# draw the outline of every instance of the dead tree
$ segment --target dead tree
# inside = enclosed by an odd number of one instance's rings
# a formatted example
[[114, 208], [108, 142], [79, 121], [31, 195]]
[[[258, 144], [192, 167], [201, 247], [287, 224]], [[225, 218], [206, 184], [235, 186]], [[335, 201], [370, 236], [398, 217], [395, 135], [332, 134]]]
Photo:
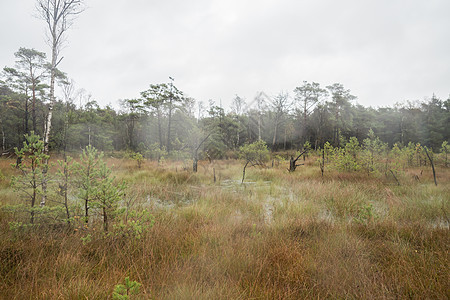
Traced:
[[294, 172], [298, 166], [303, 165], [305, 164], [297, 164], [298, 159], [308, 151], [306, 150], [303, 151], [303, 152], [298, 155], [295, 159], [293, 158], [295, 157], [291, 156], [290, 161], [290, 163], [288, 171], [290, 172]]
[[400, 182], [395, 175], [392, 169], [389, 170], [393, 177], [396, 181], [398, 186], [402, 185], [400, 183]]
[[437, 187], [437, 185], [436, 174], [434, 164], [432, 159], [427, 150], [427, 147], [424, 147], [425, 152], [431, 164], [433, 173], [434, 182]]
[[211, 134], [210, 132], [200, 143], [194, 151], [193, 160], [193, 172], [197, 172], [198, 164], [198, 151], [203, 143], [208, 139]]
[[320, 166], [322, 179], [323, 179], [325, 167], [325, 146], [322, 150], [322, 161], [320, 161]]

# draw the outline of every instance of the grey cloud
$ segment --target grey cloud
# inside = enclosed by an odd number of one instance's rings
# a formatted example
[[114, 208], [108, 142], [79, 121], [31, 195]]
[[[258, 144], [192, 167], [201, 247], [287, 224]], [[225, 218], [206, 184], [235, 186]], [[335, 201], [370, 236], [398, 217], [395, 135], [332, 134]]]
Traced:
[[[391, 105], [397, 101], [428, 96], [435, 92], [441, 98], [448, 97], [450, 77], [450, 21], [446, 14], [450, 9], [450, 2], [445, 0], [415, 1], [388, 0], [372, 1], [345, 0], [341, 1], [325, 0], [247, 0], [150, 1], [146, 0], [118, 1], [97, 0], [88, 2], [89, 7], [75, 23], [69, 34], [62, 67], [80, 86], [91, 92], [100, 103], [114, 102], [119, 98], [134, 98], [151, 83], [167, 81], [169, 76], [175, 77], [177, 85], [189, 95], [199, 100], [221, 99], [226, 105], [237, 93], [250, 100], [259, 89], [273, 94], [282, 90], [290, 91], [304, 80], [320, 82], [325, 85], [340, 81], [359, 98], [358, 102], [365, 105]], [[1, 34], [2, 40], [7, 40], [9, 47], [0, 50], [0, 63], [10, 66], [13, 52], [30, 41], [43, 40], [44, 23], [29, 19], [34, 0], [0, 3], [0, 9], [10, 9], [14, 17], [0, 22], [17, 24], [20, 30]], [[46, 45], [41, 42], [33, 46], [40, 50]], [[34, 27], [27, 33], [26, 29], [28, 25]]]

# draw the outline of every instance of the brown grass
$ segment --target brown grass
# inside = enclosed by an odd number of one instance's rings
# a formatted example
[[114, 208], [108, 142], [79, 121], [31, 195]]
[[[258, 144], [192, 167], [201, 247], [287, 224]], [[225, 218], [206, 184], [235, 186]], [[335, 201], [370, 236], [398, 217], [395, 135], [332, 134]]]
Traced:
[[[401, 187], [391, 178], [360, 173], [343, 173], [327, 171], [323, 180], [318, 167], [312, 162], [291, 173], [286, 172], [286, 163], [271, 169], [249, 169], [245, 185], [239, 184], [243, 166], [237, 161], [216, 161], [212, 165], [202, 161], [197, 174], [183, 168], [186, 162], [165, 163], [145, 162], [140, 170], [133, 161], [107, 158], [118, 180], [126, 180], [130, 186], [127, 195], [135, 209], [150, 208], [156, 223], [140, 239], [102, 234], [99, 219], [86, 229], [78, 228], [69, 232], [43, 226], [27, 230], [10, 230], [8, 223], [13, 220], [12, 214], [0, 209], [0, 299], [111, 299], [114, 286], [128, 276], [142, 284], [138, 298], [171, 299], [308, 299], [312, 298], [353, 299], [446, 299], [450, 298], [449, 271], [449, 238], [448, 209], [450, 169], [437, 168], [439, 186], [435, 187], [429, 170], [425, 169], [419, 183], [409, 175], [417, 170], [410, 170], [401, 175]], [[14, 173], [7, 160], [0, 160], [0, 168], [5, 177], [0, 186], [1, 206], [21, 202], [9, 186], [9, 179]], [[89, 233], [92, 237], [90, 243], [82, 241]], [[213, 167], [218, 181], [213, 182]]]

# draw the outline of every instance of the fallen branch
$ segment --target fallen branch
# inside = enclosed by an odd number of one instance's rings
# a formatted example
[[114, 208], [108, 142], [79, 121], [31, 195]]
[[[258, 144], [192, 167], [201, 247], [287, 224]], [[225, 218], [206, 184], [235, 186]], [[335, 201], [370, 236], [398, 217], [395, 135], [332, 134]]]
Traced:
[[392, 170], [391, 168], [390, 171], [396, 181], [398, 185], [399, 186], [400, 186], [400, 182], [399, 181]]
[[424, 149], [427, 156], [431, 164], [433, 173], [434, 181], [434, 182], [437, 187], [437, 183], [435, 169], [433, 161], [429, 154], [428, 155], [427, 147], [422, 148]]

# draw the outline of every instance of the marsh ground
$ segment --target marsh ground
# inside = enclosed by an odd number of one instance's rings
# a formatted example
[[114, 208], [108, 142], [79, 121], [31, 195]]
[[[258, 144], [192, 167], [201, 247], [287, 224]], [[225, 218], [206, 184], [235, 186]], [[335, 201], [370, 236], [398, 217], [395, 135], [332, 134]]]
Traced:
[[[138, 298], [173, 299], [299, 299], [320, 298], [355, 299], [450, 299], [449, 268], [449, 226], [450, 168], [437, 167], [438, 185], [434, 185], [431, 171], [427, 167], [406, 170], [399, 175], [400, 186], [389, 176], [326, 170], [323, 179], [313, 157], [293, 173], [287, 173], [287, 161], [266, 169], [248, 169], [245, 184], [240, 184], [243, 163], [236, 160], [201, 162], [198, 173], [191, 173], [189, 163], [167, 161], [161, 164], [147, 160], [139, 170], [132, 160], [108, 158], [108, 165], [112, 166], [117, 180], [124, 180], [128, 183], [127, 200], [129, 206], [138, 211], [148, 209], [155, 223], [138, 237], [102, 234], [100, 220], [93, 219], [87, 228], [74, 221], [70, 230], [44, 226], [23, 230], [11, 230], [9, 224], [21, 215], [4, 210], [0, 211], [0, 299], [109, 299], [114, 287], [128, 276], [142, 284]], [[0, 183], [0, 203], [1, 207], [21, 201], [8, 183], [16, 171], [9, 166], [13, 162], [2, 158], [0, 165], [3, 176]], [[413, 178], [423, 170], [420, 180]]]

